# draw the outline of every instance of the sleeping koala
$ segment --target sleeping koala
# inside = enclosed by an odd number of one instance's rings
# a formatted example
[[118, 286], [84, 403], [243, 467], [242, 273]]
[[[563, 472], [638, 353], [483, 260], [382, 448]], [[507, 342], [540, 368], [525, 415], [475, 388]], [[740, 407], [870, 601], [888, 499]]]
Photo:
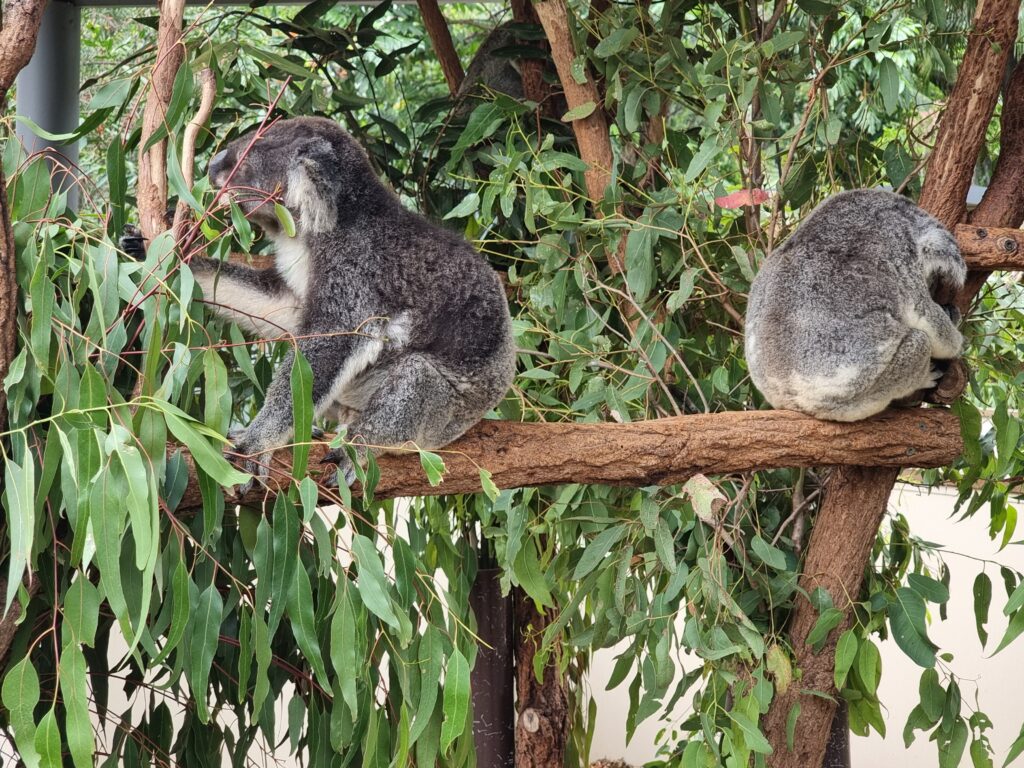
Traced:
[[[349, 438], [361, 446], [360, 452], [414, 442], [423, 449], [440, 448], [461, 435], [504, 397], [514, 376], [514, 345], [507, 302], [497, 274], [467, 241], [408, 210], [376, 177], [362, 147], [334, 122], [316, 117], [284, 120], [234, 141], [211, 160], [209, 174], [213, 187], [225, 189], [276, 245], [274, 266], [264, 270], [197, 257], [189, 265], [213, 310], [261, 338], [292, 337], [311, 367], [314, 412], [347, 425]], [[246, 430], [233, 439], [237, 453], [247, 456], [246, 470], [265, 476], [267, 461], [258, 461], [259, 455], [288, 443], [293, 432], [290, 374], [294, 353], [290, 351], [267, 391], [262, 408]], [[274, 211], [274, 199], [283, 202], [295, 219], [295, 237], [285, 233]], [[355, 476], [343, 452], [335, 451], [328, 458], [340, 464], [349, 483]]]
[[901, 196], [876, 189], [842, 192], [821, 204], [777, 251], [766, 258], [752, 285], [747, 310], [745, 352], [752, 381], [773, 407], [797, 410], [822, 419], [852, 421], [866, 418], [922, 389], [933, 388], [942, 374], [933, 361], [951, 360], [960, 354], [963, 340], [956, 326], [960, 313], [933, 300], [938, 291], [962, 288], [967, 269], [953, 237], [938, 221]]

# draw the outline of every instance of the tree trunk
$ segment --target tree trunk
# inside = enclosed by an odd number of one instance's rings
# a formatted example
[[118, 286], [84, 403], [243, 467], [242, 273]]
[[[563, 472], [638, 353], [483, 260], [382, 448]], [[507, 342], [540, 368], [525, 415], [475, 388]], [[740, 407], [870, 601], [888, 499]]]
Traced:
[[[862, 579], [898, 470], [876, 467], [847, 467], [833, 472], [811, 536], [800, 584], [807, 594], [818, 585], [828, 588], [834, 601], [848, 614], [845, 621], [831, 633], [822, 651], [815, 655], [804, 640], [819, 616], [806, 599], [799, 599], [791, 615], [788, 631], [797, 666], [803, 673], [799, 691], [795, 687], [776, 697], [764, 720], [764, 730], [774, 750], [767, 763], [774, 768], [816, 768], [821, 765], [836, 709], [836, 690], [833, 682], [835, 641], [849, 622], [850, 601], [858, 598]], [[942, 115], [938, 135], [931, 157], [920, 204], [953, 231], [966, 211], [966, 195], [997, 98], [1008, 52], [1016, 36], [1019, 0], [983, 0], [977, 5], [973, 28], [959, 76]], [[788, 750], [785, 722], [794, 703], [800, 701], [801, 711], [796, 723], [793, 750]]]
[[515, 705], [512, 598], [501, 594], [501, 570], [496, 568], [480, 568], [470, 592], [469, 600], [477, 623], [477, 635], [480, 641], [476, 662], [471, 674], [471, 687], [474, 717], [473, 732], [477, 758], [477, 768], [512, 768], [515, 760], [514, 720]]
[[448, 26], [440, 9], [437, 0], [416, 0], [421, 14], [423, 22], [434, 51], [437, 56], [451, 95], [454, 96], [458, 92], [464, 77], [464, 71], [454, 46]]
[[516, 768], [562, 768], [569, 724], [568, 699], [559, 669], [559, 647], [556, 641], [552, 645], [551, 654], [543, 669], [543, 678], [539, 681], [534, 671], [536, 655], [540, 648], [544, 631], [556, 615], [554, 610], [543, 616], [537, 611], [533, 600], [519, 588], [513, 592], [516, 630], [516, 680], [518, 721], [516, 728]]

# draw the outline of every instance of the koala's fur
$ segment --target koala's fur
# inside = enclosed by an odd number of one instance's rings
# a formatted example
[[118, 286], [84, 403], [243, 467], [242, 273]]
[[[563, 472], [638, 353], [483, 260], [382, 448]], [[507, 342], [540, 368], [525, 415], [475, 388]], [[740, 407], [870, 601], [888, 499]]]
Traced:
[[963, 340], [956, 326], [960, 313], [933, 300], [939, 289], [962, 288], [967, 269], [953, 237], [939, 222], [903, 197], [880, 190], [856, 190], [838, 194], [822, 203], [777, 251], [766, 258], [751, 288], [747, 312], [745, 350], [752, 381], [774, 407], [800, 411], [825, 420], [852, 421], [867, 418], [917, 391], [934, 387], [940, 375], [933, 361], [953, 359], [960, 354]]
[[495, 55], [500, 49], [512, 47], [518, 44], [514, 30], [506, 23], [495, 27], [482, 42], [466, 70], [463, 80], [455, 96], [457, 105], [452, 113], [457, 117], [467, 116], [479, 102], [478, 98], [487, 95], [487, 91], [498, 91], [519, 100], [524, 98], [522, 79], [517, 60], [513, 58]]
[[[505, 396], [515, 373], [514, 345], [507, 301], [496, 273], [466, 240], [405, 209], [395, 195], [377, 179], [361, 146], [334, 122], [317, 117], [278, 121], [256, 138], [251, 133], [231, 143], [210, 162], [209, 176], [215, 188], [227, 187], [251, 220], [259, 224], [277, 246], [274, 267], [264, 270], [208, 259], [193, 259], [189, 264], [208, 301], [218, 313], [262, 338], [293, 336], [312, 369], [314, 413], [347, 425], [349, 438], [372, 450], [413, 441], [421, 448], [440, 448], [462, 434]], [[290, 351], [269, 387], [262, 408], [247, 429], [234, 440], [237, 453], [253, 457], [290, 441], [293, 431], [290, 374], [294, 353]], [[279, 224], [270, 195], [284, 202], [296, 222], [296, 237], [288, 237]], [[257, 475], [266, 471], [252, 460], [245, 467]]]

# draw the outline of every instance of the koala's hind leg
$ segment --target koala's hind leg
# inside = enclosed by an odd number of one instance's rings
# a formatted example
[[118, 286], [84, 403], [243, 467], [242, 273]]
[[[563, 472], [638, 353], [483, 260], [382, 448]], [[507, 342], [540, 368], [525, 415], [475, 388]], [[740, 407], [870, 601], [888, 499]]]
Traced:
[[[411, 354], [402, 357], [381, 370], [384, 375], [374, 372], [367, 380], [377, 386], [348, 427], [347, 438], [356, 444], [357, 455], [361, 460], [368, 451], [377, 454], [388, 448], [396, 448], [410, 442], [423, 449], [440, 448], [459, 436], [482, 416], [485, 411], [472, 408], [442, 373], [438, 364], [426, 354]], [[336, 449], [324, 456], [324, 463], [337, 463], [348, 481], [355, 479], [345, 449]]]
[[885, 403], [883, 408], [920, 390], [933, 388], [942, 374], [934, 366], [932, 360], [932, 342], [927, 333], [911, 328], [898, 347], [882, 375], [877, 378], [874, 386], [867, 395], [871, 400]]
[[921, 299], [916, 302], [915, 306], [906, 313], [905, 320], [910, 327], [924, 333], [928, 338], [931, 346], [929, 358], [950, 359], [958, 357], [962, 349], [963, 339], [953, 320], [960, 313], [953, 308], [946, 308], [929, 299]]

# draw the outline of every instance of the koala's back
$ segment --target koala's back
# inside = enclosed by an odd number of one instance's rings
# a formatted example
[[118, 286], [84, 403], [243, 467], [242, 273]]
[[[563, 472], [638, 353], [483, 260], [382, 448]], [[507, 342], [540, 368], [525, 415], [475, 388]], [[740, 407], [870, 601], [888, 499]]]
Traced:
[[[816, 209], [778, 250], [766, 258], [750, 290], [746, 329], [746, 357], [753, 382], [774, 407], [797, 409], [820, 417], [847, 420], [884, 408], [888, 403], [859, 403], [878, 387], [880, 378], [892, 375], [890, 365], [913, 323], [914, 308], [922, 299], [931, 301], [920, 255], [920, 244], [940, 235], [949, 237], [937, 222], [903, 197], [883, 191], [859, 190], [835, 195]], [[917, 386], [920, 376], [909, 381], [908, 393]]]

